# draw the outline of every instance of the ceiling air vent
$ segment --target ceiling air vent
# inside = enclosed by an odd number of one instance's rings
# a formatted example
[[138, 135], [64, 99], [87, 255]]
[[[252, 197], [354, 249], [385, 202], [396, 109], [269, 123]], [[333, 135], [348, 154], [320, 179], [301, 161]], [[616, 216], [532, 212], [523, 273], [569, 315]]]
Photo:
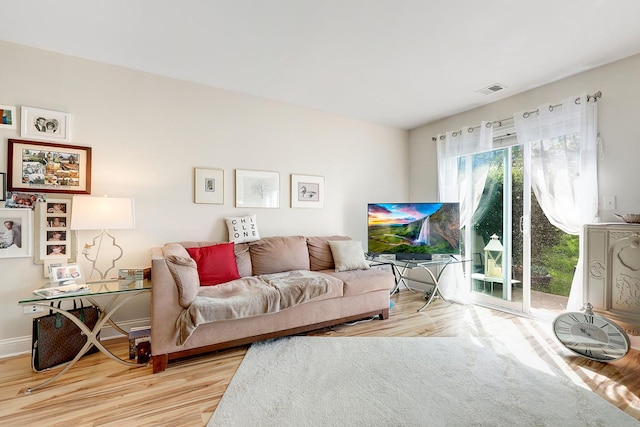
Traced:
[[488, 95], [496, 92], [506, 88], [507, 87], [503, 85], [498, 83], [496, 83], [484, 88], [477, 91], [476, 92], [481, 94]]

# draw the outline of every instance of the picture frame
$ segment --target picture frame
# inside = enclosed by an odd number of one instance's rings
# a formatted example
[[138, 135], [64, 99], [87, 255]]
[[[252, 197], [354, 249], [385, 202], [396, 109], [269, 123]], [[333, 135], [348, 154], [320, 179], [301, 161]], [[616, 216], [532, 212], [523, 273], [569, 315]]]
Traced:
[[0, 208], [0, 258], [30, 257], [32, 253], [32, 209], [22, 209]]
[[194, 203], [224, 204], [224, 170], [220, 169], [198, 168], [194, 168]]
[[17, 124], [16, 107], [14, 106], [0, 105], [0, 129], [17, 129]]
[[91, 177], [92, 151], [91, 147], [22, 140], [8, 139], [8, 152], [7, 185], [9, 191], [23, 191], [27, 192], [40, 191], [51, 193], [82, 194], [91, 194]]
[[301, 175], [291, 174], [291, 208], [323, 208], [325, 204], [325, 181], [323, 176]]
[[85, 283], [84, 277], [82, 273], [82, 267], [78, 264], [66, 264], [68, 265], [51, 266], [50, 273], [50, 281], [54, 286], [72, 281], [77, 284], [81, 284]]
[[46, 278], [50, 278], [51, 276], [51, 272], [52, 268], [67, 265], [67, 262], [64, 260], [48, 259], [50, 260], [44, 260], [43, 264], [44, 276]]
[[0, 201], [6, 201], [7, 191], [6, 177], [6, 173], [4, 172], [0, 172], [0, 189], [1, 193], [0, 197]]
[[63, 142], [70, 142], [71, 113], [68, 113], [23, 106], [21, 110], [22, 123], [20, 136], [33, 139]]
[[280, 190], [280, 176], [279, 172], [235, 169], [235, 193], [236, 197], [235, 204], [236, 207], [257, 208], [279, 208]]
[[72, 203], [72, 198], [61, 198], [53, 199], [49, 198], [45, 201], [37, 204], [35, 223], [36, 234], [35, 238], [34, 259], [34, 264], [41, 264], [49, 262], [61, 262], [64, 264], [75, 261], [77, 243], [75, 235], [70, 228], [70, 222]]
[[6, 195], [4, 207], [7, 208], [18, 208], [20, 209], [25, 208], [34, 210], [39, 202], [46, 200], [46, 194], [42, 193], [35, 193], [13, 192], [7, 192]]

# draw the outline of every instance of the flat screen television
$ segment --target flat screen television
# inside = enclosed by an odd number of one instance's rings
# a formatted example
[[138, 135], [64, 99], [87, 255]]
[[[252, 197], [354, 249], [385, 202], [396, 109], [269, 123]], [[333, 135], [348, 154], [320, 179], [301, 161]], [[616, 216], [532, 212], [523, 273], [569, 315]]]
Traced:
[[434, 203], [368, 203], [368, 252], [375, 254], [394, 254], [399, 260], [428, 260], [435, 254], [460, 254], [460, 216], [459, 203]]

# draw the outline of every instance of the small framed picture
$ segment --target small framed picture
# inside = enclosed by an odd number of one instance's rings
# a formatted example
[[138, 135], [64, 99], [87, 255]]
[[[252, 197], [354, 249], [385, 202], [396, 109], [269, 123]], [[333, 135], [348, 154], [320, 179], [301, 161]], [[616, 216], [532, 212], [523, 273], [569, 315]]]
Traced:
[[16, 122], [17, 121], [16, 114], [16, 107], [12, 106], [0, 105], [0, 129], [17, 129]]
[[6, 183], [6, 173], [2, 172], [1, 174], [0, 172], [0, 190], [1, 192], [0, 197], [0, 201], [6, 201], [7, 188]]
[[320, 176], [301, 175], [291, 174], [291, 208], [324, 208], [325, 194], [324, 177]]
[[274, 208], [279, 208], [280, 188], [280, 177], [278, 172], [246, 170], [241, 170], [237, 169], [235, 172], [236, 183], [236, 207], [251, 207]]
[[51, 272], [52, 268], [56, 267], [60, 267], [67, 264], [66, 260], [60, 260], [51, 259], [47, 260], [44, 260], [44, 277], [49, 278], [51, 277]]
[[32, 250], [32, 209], [0, 209], [0, 258], [26, 257], [31, 256]]
[[78, 284], [84, 283], [84, 279], [82, 273], [81, 267], [77, 264], [67, 264], [69, 265], [51, 266], [50, 275], [50, 279], [51, 283], [56, 284], [61, 284], [72, 281]]
[[16, 192], [12, 192], [7, 194], [7, 196], [4, 207], [7, 208], [22, 208], [35, 209], [38, 203], [46, 200], [46, 194], [42, 193], [32, 193]]
[[22, 106], [21, 111], [22, 120], [21, 133], [21, 137], [28, 137], [34, 139], [64, 142], [70, 142], [70, 136], [71, 114], [67, 113]]
[[224, 204], [224, 170], [218, 169], [196, 168], [194, 170], [194, 202], [197, 203]]

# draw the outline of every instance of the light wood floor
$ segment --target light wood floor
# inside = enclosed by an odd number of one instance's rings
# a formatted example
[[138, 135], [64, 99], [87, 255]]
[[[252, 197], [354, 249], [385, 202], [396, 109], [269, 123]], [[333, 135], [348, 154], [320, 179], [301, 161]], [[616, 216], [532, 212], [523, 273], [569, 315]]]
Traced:
[[[207, 423], [246, 352], [247, 346], [172, 363], [165, 372], [153, 376], [150, 366], [129, 368], [112, 361], [100, 353], [87, 356], [54, 383], [29, 395], [22, 394], [27, 387], [38, 385], [56, 372], [32, 373], [28, 355], [0, 360], [0, 426], [102, 426], [106, 425], [131, 426], [203, 426]], [[640, 352], [633, 350], [623, 359], [606, 365], [573, 356], [559, 345], [552, 336], [550, 324], [471, 305], [464, 306], [437, 300], [420, 314], [416, 310], [422, 305], [421, 294], [406, 291], [392, 297], [395, 304], [387, 321], [375, 320], [340, 326], [312, 333], [321, 336], [405, 336], [478, 337], [502, 336], [525, 337], [530, 348], [551, 365], [562, 370], [577, 383], [595, 392], [640, 421]], [[107, 341], [109, 348], [124, 358], [129, 353], [125, 340]]]

